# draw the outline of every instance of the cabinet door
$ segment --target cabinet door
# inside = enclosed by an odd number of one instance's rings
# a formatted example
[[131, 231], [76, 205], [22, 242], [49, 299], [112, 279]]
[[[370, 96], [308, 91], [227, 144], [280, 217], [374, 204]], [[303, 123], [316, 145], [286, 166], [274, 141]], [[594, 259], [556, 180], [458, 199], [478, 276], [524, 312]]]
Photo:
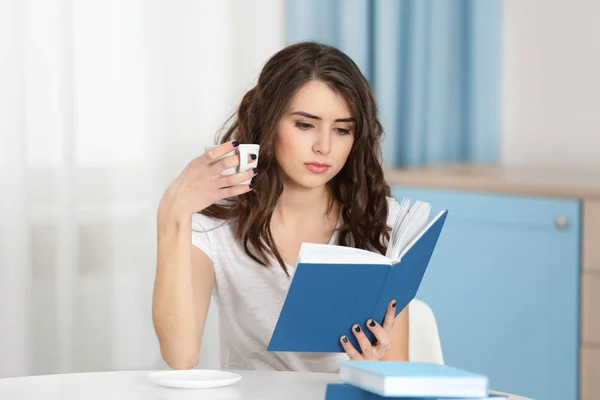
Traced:
[[491, 389], [509, 392], [537, 399], [560, 400], [576, 400], [578, 391], [579, 303], [580, 201], [409, 187], [393, 187], [393, 195], [399, 200], [405, 197], [430, 202], [433, 216], [441, 209], [449, 209], [447, 221], [417, 296], [431, 306], [437, 320], [446, 364], [488, 375]]

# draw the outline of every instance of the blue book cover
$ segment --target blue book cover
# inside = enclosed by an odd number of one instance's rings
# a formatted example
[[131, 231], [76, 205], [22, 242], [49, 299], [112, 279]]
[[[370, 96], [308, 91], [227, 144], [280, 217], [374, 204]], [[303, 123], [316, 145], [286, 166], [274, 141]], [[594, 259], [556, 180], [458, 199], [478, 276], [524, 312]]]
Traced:
[[[391, 397], [387, 397], [376, 394], [345, 383], [331, 383], [326, 386], [325, 400], [396, 400], [463, 400], [466, 398], [448, 397], [401, 397], [395, 396]], [[506, 400], [508, 397], [504, 395], [496, 394], [489, 394], [487, 397], [471, 398], [469, 400]]]
[[354, 324], [359, 324], [369, 340], [374, 341], [374, 336], [366, 326], [367, 320], [372, 318], [382, 325], [388, 304], [393, 299], [397, 300], [396, 315], [405, 308], [416, 295], [445, 222], [448, 210], [442, 211], [418, 233], [399, 255], [397, 260], [369, 251], [348, 247], [329, 245], [303, 244], [298, 264], [268, 347], [269, 351], [288, 352], [345, 352], [338, 339], [345, 334], [357, 350], [361, 350], [351, 330]]

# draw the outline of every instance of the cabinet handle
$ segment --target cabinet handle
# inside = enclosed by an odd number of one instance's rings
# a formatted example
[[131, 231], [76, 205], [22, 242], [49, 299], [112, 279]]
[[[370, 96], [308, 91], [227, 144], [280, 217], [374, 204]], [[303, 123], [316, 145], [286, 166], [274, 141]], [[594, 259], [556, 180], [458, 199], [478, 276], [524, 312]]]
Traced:
[[555, 222], [555, 226], [560, 229], [563, 229], [567, 226], [568, 222], [566, 217], [560, 216], [556, 218]]

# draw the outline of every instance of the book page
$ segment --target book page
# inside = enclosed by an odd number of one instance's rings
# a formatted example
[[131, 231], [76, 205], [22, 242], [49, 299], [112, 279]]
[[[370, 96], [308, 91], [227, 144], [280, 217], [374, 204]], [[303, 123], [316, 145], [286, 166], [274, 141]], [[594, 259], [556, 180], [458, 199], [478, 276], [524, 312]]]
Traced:
[[407, 245], [413, 241], [416, 237], [422, 233], [428, 224], [431, 208], [430, 204], [420, 201], [416, 201], [412, 206], [403, 220], [401, 224], [397, 229], [396, 232], [392, 232], [390, 244], [391, 248], [388, 255], [395, 262], [399, 261], [401, 254], [407, 249]]
[[391, 226], [392, 230], [390, 234], [390, 238], [388, 242], [388, 249], [385, 255], [393, 259], [395, 258], [390, 255], [395, 253], [395, 245], [398, 241], [398, 235], [403, 225], [410, 208], [410, 199], [404, 197], [400, 205], [399, 211], [396, 217]]
[[327, 244], [307, 243], [302, 243], [298, 258], [298, 263], [312, 263], [335, 264], [381, 264], [392, 265], [392, 259], [377, 253], [366, 250], [351, 247]]

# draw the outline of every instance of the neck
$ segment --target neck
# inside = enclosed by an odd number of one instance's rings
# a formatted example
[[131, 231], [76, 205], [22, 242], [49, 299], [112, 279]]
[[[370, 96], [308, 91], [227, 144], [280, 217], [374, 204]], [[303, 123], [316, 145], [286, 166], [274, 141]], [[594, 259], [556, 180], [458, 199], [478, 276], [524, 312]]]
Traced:
[[334, 204], [330, 214], [328, 210], [330, 196], [326, 187], [314, 188], [304, 188], [289, 184], [285, 184], [274, 213], [278, 218], [295, 224], [305, 220], [313, 221], [327, 219], [337, 219], [337, 216], [339, 208]]

